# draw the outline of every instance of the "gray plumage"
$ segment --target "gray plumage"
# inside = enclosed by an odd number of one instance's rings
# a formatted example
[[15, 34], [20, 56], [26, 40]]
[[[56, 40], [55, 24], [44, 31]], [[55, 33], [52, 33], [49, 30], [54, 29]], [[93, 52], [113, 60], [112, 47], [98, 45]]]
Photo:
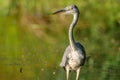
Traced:
[[69, 75], [69, 71], [72, 70], [76, 70], [77, 74], [76, 76], [76, 80], [78, 80], [79, 76], [79, 74], [81, 66], [83, 66], [85, 62], [86, 57], [85, 50], [81, 43], [77, 42], [75, 42], [73, 35], [73, 30], [78, 20], [79, 14], [79, 10], [76, 5], [71, 5], [69, 6], [68, 6], [65, 8], [54, 13], [52, 14], [63, 13], [68, 14], [72, 14], [73, 16], [73, 20], [69, 28], [69, 40], [70, 44], [66, 49], [65, 51], [61, 62], [60, 65], [62, 67], [66, 70], [66, 79], [68, 80]]
[[[78, 63], [78, 66], [83, 66], [85, 62], [85, 56], [84, 58], [85, 51], [84, 47], [79, 43], [76, 43], [76, 47], [77, 45], [75, 52], [76, 50], [79, 54], [76, 56], [74, 57], [79, 57], [75, 59]], [[65, 67], [68, 63], [69, 60], [72, 59], [72, 52], [73, 54], [74, 55], [73, 51], [71, 49], [70, 44], [66, 49], [63, 56], [62, 60], [60, 64], [61, 67], [65, 68]], [[79, 50], [79, 48], [80, 48], [80, 49]]]

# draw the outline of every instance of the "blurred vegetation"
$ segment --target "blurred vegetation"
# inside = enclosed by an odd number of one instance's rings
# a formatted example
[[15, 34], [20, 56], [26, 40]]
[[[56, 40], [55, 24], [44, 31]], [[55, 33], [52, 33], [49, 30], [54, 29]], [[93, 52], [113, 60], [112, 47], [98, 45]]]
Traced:
[[[3, 80], [65, 80], [65, 71], [58, 66], [60, 62], [65, 49], [69, 45], [68, 36], [68, 31], [69, 25], [72, 19], [72, 17], [68, 15], [51, 15], [51, 13], [55, 11], [65, 7], [70, 4], [75, 4], [79, 7], [80, 11], [80, 17], [75, 29], [74, 33], [76, 40], [81, 42], [86, 48], [87, 58], [85, 66], [81, 69], [80, 80], [119, 80], [120, 78], [120, 0], [78, 0], [80, 1], [72, 0], [58, 0], [57, 2], [53, 2], [56, 0], [47, 1], [49, 0], [1, 0], [0, 3], [0, 79]], [[71, 72], [70, 80], [75, 79], [75, 72]]]

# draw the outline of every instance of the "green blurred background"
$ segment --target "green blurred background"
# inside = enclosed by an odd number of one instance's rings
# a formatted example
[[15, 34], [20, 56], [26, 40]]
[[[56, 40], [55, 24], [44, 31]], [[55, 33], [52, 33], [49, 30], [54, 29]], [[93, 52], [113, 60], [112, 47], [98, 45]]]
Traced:
[[[80, 11], [80, 17], [78, 22], [74, 31], [75, 39], [83, 44], [86, 49], [87, 57], [86, 63], [82, 69], [80, 75], [80, 80], [120, 80], [120, 0], [57, 0], [55, 3], [55, 0], [0, 0], [0, 80], [65, 80], [65, 71], [58, 66], [60, 62], [65, 49], [69, 44], [68, 37], [68, 33], [69, 25], [72, 19], [72, 16], [59, 14], [60, 15], [51, 15], [51, 13], [55, 11], [65, 7], [70, 4], [75, 4], [79, 7]], [[75, 80], [75, 72], [73, 71], [70, 75], [70, 80]]]

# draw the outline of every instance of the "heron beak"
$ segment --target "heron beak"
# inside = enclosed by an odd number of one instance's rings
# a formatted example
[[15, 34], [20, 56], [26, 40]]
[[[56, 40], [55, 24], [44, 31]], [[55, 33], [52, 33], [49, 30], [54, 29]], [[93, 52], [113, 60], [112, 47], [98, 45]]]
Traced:
[[63, 9], [58, 11], [57, 11], [53, 13], [53, 15], [56, 14], [63, 12], [65, 12], [65, 10]]

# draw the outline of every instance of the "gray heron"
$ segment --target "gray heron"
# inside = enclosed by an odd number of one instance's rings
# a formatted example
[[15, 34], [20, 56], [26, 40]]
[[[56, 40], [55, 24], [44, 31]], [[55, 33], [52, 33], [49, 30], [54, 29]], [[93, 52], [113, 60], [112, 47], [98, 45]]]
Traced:
[[66, 79], [68, 80], [69, 76], [69, 72], [72, 70], [75, 70], [76, 72], [76, 80], [80, 79], [79, 78], [79, 75], [81, 67], [82, 66], [83, 66], [85, 62], [86, 56], [85, 50], [82, 44], [78, 42], [75, 41], [73, 34], [73, 29], [74, 29], [76, 24], [78, 20], [79, 14], [80, 13], [78, 7], [75, 5], [70, 5], [65, 8], [55, 12], [52, 14], [63, 13], [68, 14], [72, 14], [73, 16], [73, 20], [71, 24], [70, 23], [69, 32], [69, 44], [70, 44], [66, 49], [63, 56], [62, 60], [60, 64], [60, 66], [64, 68], [66, 72]]

